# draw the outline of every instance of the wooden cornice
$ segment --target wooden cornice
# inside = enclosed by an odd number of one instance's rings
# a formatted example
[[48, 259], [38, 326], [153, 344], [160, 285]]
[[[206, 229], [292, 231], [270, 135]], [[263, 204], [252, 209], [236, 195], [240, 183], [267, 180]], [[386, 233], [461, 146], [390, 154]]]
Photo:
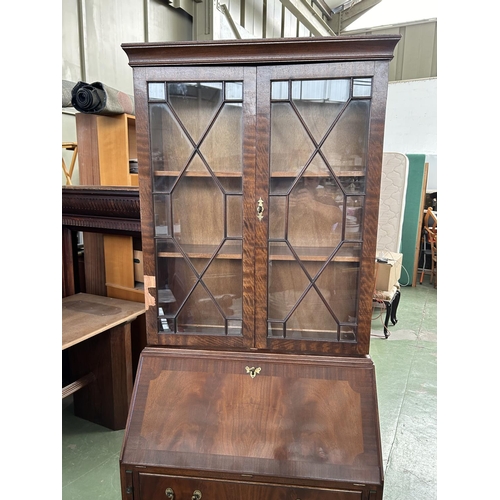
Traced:
[[121, 45], [128, 57], [130, 67], [153, 66], [169, 66], [182, 64], [188, 61], [190, 65], [214, 65], [249, 64], [253, 65], [268, 64], [287, 64], [311, 62], [324, 62], [370, 60], [392, 60], [395, 47], [401, 35], [357, 35], [359, 36], [311, 37], [300, 37], [294, 38], [223, 40], [161, 42], [139, 43], [125, 43]]

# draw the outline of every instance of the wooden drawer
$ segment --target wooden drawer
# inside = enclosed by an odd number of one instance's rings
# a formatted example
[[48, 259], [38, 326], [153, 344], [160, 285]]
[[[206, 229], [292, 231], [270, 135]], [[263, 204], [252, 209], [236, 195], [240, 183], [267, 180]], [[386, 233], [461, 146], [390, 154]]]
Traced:
[[[139, 473], [139, 496], [134, 495], [134, 500], [251, 500], [364, 500], [363, 491], [334, 489], [320, 489], [292, 486], [252, 483], [245, 483], [199, 478], [193, 478], [155, 474]], [[170, 497], [166, 494], [168, 487], [171, 491]], [[195, 491], [201, 492], [201, 496], [194, 495]]]

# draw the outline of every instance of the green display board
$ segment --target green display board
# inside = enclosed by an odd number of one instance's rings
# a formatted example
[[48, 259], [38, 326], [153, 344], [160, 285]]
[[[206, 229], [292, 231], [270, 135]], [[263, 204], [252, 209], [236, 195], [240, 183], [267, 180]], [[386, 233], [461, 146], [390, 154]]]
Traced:
[[[403, 260], [402, 264], [408, 275], [408, 285], [413, 284], [414, 274], [414, 266], [420, 235], [421, 229], [419, 225], [422, 209], [422, 193], [425, 188], [424, 184], [425, 178], [425, 154], [406, 154], [409, 161], [407, 187], [402, 229], [401, 252], [403, 255]], [[406, 274], [403, 269], [399, 283], [406, 284]]]

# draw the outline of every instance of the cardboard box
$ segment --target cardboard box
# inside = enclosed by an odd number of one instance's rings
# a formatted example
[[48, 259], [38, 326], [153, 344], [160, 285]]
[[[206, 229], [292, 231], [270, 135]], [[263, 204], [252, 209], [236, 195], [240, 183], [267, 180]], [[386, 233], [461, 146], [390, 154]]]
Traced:
[[134, 250], [133, 254], [134, 266], [134, 278], [136, 282], [144, 283], [143, 260], [143, 252], [141, 251]]
[[377, 256], [387, 260], [387, 263], [376, 262], [375, 273], [376, 271], [376, 282], [375, 289], [381, 291], [391, 291], [394, 285], [398, 282], [401, 275], [401, 271], [403, 254], [390, 252], [392, 253]]

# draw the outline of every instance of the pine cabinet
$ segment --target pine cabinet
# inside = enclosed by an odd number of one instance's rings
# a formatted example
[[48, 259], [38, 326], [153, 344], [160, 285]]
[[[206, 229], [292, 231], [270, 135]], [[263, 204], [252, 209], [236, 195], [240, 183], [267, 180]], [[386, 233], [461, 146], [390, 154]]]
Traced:
[[383, 480], [374, 369], [369, 353], [372, 301], [388, 65], [399, 36], [324, 38], [123, 44], [134, 72], [145, 295], [148, 347], [142, 352], [120, 462], [124, 499], [196, 498], [239, 499], [382, 499]]

